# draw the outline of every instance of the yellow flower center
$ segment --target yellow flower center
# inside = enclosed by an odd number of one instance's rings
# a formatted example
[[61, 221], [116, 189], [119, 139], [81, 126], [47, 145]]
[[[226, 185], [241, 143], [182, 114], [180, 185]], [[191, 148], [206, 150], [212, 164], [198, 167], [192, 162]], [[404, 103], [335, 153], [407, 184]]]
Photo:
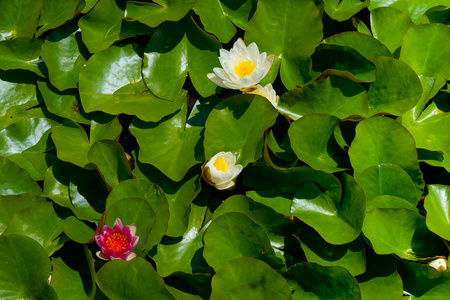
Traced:
[[126, 248], [128, 245], [128, 237], [122, 233], [118, 233], [116, 232], [109, 236], [106, 240], [106, 245], [109, 250], [111, 250], [119, 252]]
[[223, 172], [226, 172], [228, 167], [228, 163], [226, 163], [222, 157], [218, 157], [213, 164], [216, 169]]
[[241, 60], [238, 64], [234, 66], [234, 72], [241, 78], [252, 74], [255, 68], [255, 64], [252, 62], [248, 60], [245, 61]]

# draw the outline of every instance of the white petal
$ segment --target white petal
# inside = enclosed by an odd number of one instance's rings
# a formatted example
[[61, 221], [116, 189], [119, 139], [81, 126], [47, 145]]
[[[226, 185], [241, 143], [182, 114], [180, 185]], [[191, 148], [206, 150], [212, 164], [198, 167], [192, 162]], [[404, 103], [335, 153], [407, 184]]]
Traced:
[[255, 43], [252, 43], [247, 47], [247, 51], [249, 58], [255, 61], [256, 61], [260, 54], [259, 55], [259, 50], [256, 44]]
[[133, 252], [132, 252], [127, 256], [126, 261], [130, 261], [132, 259], [136, 257], [136, 254]]
[[265, 71], [263, 78], [264, 77], [265, 77], [269, 71], [273, 63], [274, 59], [274, 55], [271, 55], [267, 56], [267, 57], [263, 67]]
[[216, 183], [215, 188], [219, 190], [224, 190], [232, 187], [236, 184], [234, 182], [230, 180], [231, 181], [224, 182], [226, 183], [217, 184]]
[[241, 86], [241, 85], [233, 83], [234, 82], [228, 81], [224, 81], [224, 85], [229, 89], [239, 90], [244, 87]]
[[214, 73], [208, 73], [207, 76], [209, 79], [219, 86], [223, 88], [228, 88], [223, 84], [224, 80], [218, 76]]
[[238, 165], [234, 166], [234, 167], [232, 171], [233, 175], [232, 179], [236, 178], [241, 172], [243, 170], [243, 166], [241, 165]]
[[232, 49], [234, 49], [238, 51], [239, 52], [246, 51], [246, 46], [243, 40], [241, 39], [243, 38], [239, 38], [234, 44]]

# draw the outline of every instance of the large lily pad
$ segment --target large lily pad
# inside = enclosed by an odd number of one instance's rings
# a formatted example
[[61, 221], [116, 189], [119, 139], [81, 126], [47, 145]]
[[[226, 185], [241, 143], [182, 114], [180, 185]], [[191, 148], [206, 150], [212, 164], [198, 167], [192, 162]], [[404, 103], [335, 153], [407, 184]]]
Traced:
[[96, 6], [87, 14], [80, 19], [78, 23], [79, 27], [80, 27], [83, 41], [91, 53], [95, 53], [100, 51], [106, 49], [113, 44], [113, 42], [119, 38], [120, 31], [126, 3], [122, 0], [103, 0], [98, 2]]
[[28, 70], [33, 72], [40, 76], [44, 76], [39, 68], [39, 57], [42, 45], [42, 41], [36, 39], [26, 38], [24, 37], [0, 42], [0, 52], [3, 54], [0, 58], [0, 69], [4, 70], [19, 69]]
[[195, 4], [197, 0], [157, 0], [150, 3], [133, 1], [127, 2], [126, 11], [126, 18], [136, 20], [151, 27], [158, 27], [163, 21], [177, 21], [183, 18]]
[[[225, 263], [222, 267], [214, 276], [211, 283], [212, 287], [211, 300], [223, 299], [223, 296], [229, 291], [236, 287], [250, 283], [259, 283], [283, 295], [287, 298], [290, 298], [291, 290], [285, 279], [283, 278], [277, 273], [267, 264], [259, 260], [252, 258], [244, 257], [233, 259]], [[251, 296], [254, 295], [252, 290]]]
[[219, 66], [217, 54], [221, 44], [212, 36], [202, 31], [190, 17], [187, 17], [177, 23], [167, 22], [160, 26], [150, 40], [145, 50], [143, 72], [143, 77], [148, 88], [158, 97], [171, 100], [175, 98], [183, 86], [188, 73], [193, 85], [201, 96], [206, 97], [213, 95], [219, 89], [216, 84], [207, 78], [206, 74], [212, 72], [213, 68]]
[[391, 57], [392, 55], [387, 47], [379, 41], [371, 36], [371, 35], [353, 31], [349, 31], [336, 34], [323, 40], [322, 43], [327, 44], [334, 44], [344, 46], [348, 46], [355, 49], [359, 52], [365, 57], [372, 56], [384, 56]]
[[392, 54], [401, 46], [403, 41], [403, 37], [407, 30], [414, 25], [409, 16], [400, 10], [393, 7], [379, 7], [371, 11], [371, 17], [370, 22], [373, 36], [377, 39], [387, 47]]
[[339, 118], [326, 114], [308, 114], [291, 124], [288, 132], [291, 142], [291, 146], [297, 157], [315, 169], [331, 173], [347, 169], [349, 165], [347, 155], [337, 143], [333, 135], [336, 125], [340, 122]]
[[41, 244], [49, 254], [49, 257], [55, 251], [61, 247], [57, 238], [63, 231], [64, 220], [58, 214], [53, 203], [49, 202], [42, 202], [24, 209], [14, 214], [9, 223], [4, 233], [5, 234], [20, 234], [32, 238]]
[[400, 197], [406, 199], [414, 205], [417, 205], [418, 200], [416, 194], [416, 189], [410, 177], [406, 171], [399, 167], [393, 164], [384, 163], [384, 164], [375, 165], [370, 167], [365, 170], [358, 176], [357, 181], [363, 188], [368, 201], [375, 197], [382, 195], [388, 195]]
[[425, 199], [424, 205], [427, 212], [426, 221], [427, 226], [430, 230], [447, 240], [450, 240], [450, 189], [448, 186], [440, 185], [428, 185], [428, 189], [429, 193]]
[[[4, 234], [0, 236], [0, 254], [4, 262], [0, 266], [0, 297], [7, 299], [42, 298], [50, 300], [57, 300], [58, 297], [54, 289], [46, 283], [51, 272], [51, 267], [50, 260], [46, 251], [40, 244], [31, 238], [25, 236], [12, 234], [8, 236]], [[32, 257], [29, 253], [33, 253]]]
[[421, 217], [418, 212], [403, 208], [379, 208], [366, 213], [363, 226], [363, 233], [370, 241], [374, 249], [377, 254], [395, 254], [401, 258], [409, 260], [419, 260], [422, 258], [437, 255], [446, 251], [441, 239], [428, 230], [425, 224], [425, 218]]
[[328, 243], [339, 245], [345, 244], [355, 240], [361, 231], [364, 216], [365, 200], [363, 189], [355, 181], [351, 176], [346, 174], [342, 177], [343, 191], [342, 200], [332, 198], [324, 194], [317, 185], [311, 182], [306, 183], [300, 187], [296, 194], [291, 207], [291, 215], [296, 217], [315, 229]]
[[264, 131], [276, 122], [277, 112], [269, 101], [261, 96], [249, 95], [238, 95], [226, 99], [218, 104], [210, 113], [206, 122], [204, 136], [205, 158], [208, 159], [222, 151], [229, 151], [237, 155], [237, 163], [245, 166], [249, 163], [258, 160], [262, 154], [262, 142]]
[[423, 192], [424, 185], [421, 172], [419, 168], [416, 149], [414, 139], [407, 130], [396, 121], [386, 117], [374, 117], [366, 120], [359, 123], [356, 128], [356, 135], [349, 149], [350, 160], [354, 170], [354, 174], [357, 178], [367, 167], [384, 163], [390, 163], [395, 164], [404, 169], [412, 179], [416, 188], [417, 199], [420, 199]]
[[39, 104], [36, 97], [36, 75], [25, 71], [17, 70], [4, 71], [0, 70], [0, 115], [9, 115], [10, 119], [14, 114], [14, 110], [27, 109]]
[[425, 24], [423, 25], [411, 27], [404, 36], [400, 55], [400, 59], [410, 65], [411, 67], [421, 78], [424, 94], [422, 98], [417, 105], [414, 114], [414, 118], [417, 118], [427, 103], [429, 98], [435, 95], [439, 90], [447, 81], [450, 77], [450, 62], [446, 59], [450, 53], [450, 47], [443, 46], [443, 41], [445, 43], [450, 40], [450, 28], [442, 24]]
[[151, 296], [157, 299], [162, 299], [175, 300], [175, 298], [167, 289], [162, 278], [160, 276], [153, 268], [151, 264], [142, 258], [139, 257], [130, 261], [118, 260], [114, 260], [107, 263], [98, 271], [96, 281], [101, 290], [109, 299], [116, 300], [129, 298], [136, 299], [146, 299], [149, 295], [149, 289], [151, 292]]
[[377, 66], [377, 79], [371, 84], [368, 92], [369, 112], [369, 116], [382, 113], [396, 115], [401, 115], [414, 107], [421, 97], [422, 93], [421, 83], [417, 75], [407, 64], [395, 59], [386, 57], [370, 57], [369, 59]]
[[2, 1], [0, 4], [0, 19], [2, 20], [0, 24], [0, 40], [11, 39], [19, 37], [28, 37], [32, 38], [37, 28], [39, 22], [39, 18], [44, 0], [25, 0], [23, 1]]
[[222, 267], [224, 263], [234, 258], [243, 257], [249, 257], [258, 259], [268, 263], [272, 268], [281, 269], [284, 265], [279, 258], [275, 255], [266, 232], [263, 228], [243, 213], [235, 212], [229, 212], [219, 217], [212, 222], [204, 234], [204, 248], [203, 255], [208, 264], [213, 267], [216, 272]]
[[41, 55], [48, 69], [49, 77], [50, 81], [58, 90], [63, 91], [70, 88], [77, 88], [78, 78], [80, 70], [85, 66], [88, 58], [88, 51], [82, 42], [81, 33], [75, 24], [70, 23], [50, 33], [46, 38], [41, 50]]
[[296, 281], [298, 285], [293, 294], [293, 299], [336, 299], [361, 300], [361, 292], [358, 284], [355, 278], [344, 268], [336, 266], [332, 266], [328, 267], [319, 265], [315, 263], [302, 263], [293, 265], [287, 272], [288, 276]]
[[309, 113], [315, 113], [328, 114], [336, 117], [342, 119], [355, 115], [366, 116], [368, 111], [367, 93], [362, 85], [340, 77], [335, 76], [331, 76], [322, 81], [317, 81], [302, 88], [295, 89], [287, 92], [282, 95], [278, 109], [282, 113], [295, 120], [300, 118]]
[[267, 52], [267, 55], [275, 55], [275, 59], [271, 69], [261, 84], [265, 85], [274, 81], [280, 68], [281, 78], [284, 84], [288, 89], [292, 89], [295, 85], [307, 83], [312, 79], [310, 72], [311, 66], [311, 61], [310, 57], [320, 42], [323, 36], [322, 29], [323, 26], [319, 15], [319, 11], [312, 1], [308, 0], [286, 0], [278, 1], [264, 0], [258, 2], [257, 9], [253, 17], [248, 24], [245, 39], [247, 43], [255, 42], [261, 52]]
[[332, 18], [338, 21], [345, 21], [358, 12], [369, 5], [370, 1], [366, 0], [361, 1], [359, 0], [324, 0], [325, 6], [325, 12]]
[[39, 36], [48, 30], [56, 28], [64, 24], [76, 16], [77, 13], [82, 10], [85, 4], [83, 0], [70, 0], [62, 2], [57, 0], [46, 0], [43, 4], [39, 21], [40, 29], [36, 32], [35, 36]]
[[36, 195], [40, 195], [42, 191], [38, 184], [34, 182], [29, 173], [16, 164], [5, 157], [0, 157], [0, 195], [15, 195], [27, 193], [31, 193]]

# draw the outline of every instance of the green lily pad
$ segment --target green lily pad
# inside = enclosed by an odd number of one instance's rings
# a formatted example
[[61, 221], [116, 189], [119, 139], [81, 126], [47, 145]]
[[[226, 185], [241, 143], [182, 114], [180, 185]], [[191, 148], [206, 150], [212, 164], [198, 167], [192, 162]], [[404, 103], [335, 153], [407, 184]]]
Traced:
[[153, 245], [149, 244], [153, 241], [149, 238], [153, 227], [156, 221], [157, 217], [154, 211], [146, 199], [134, 197], [122, 199], [110, 206], [106, 213], [104, 224], [112, 228], [116, 219], [119, 218], [122, 222], [124, 226], [135, 224], [136, 226], [136, 235], [140, 238], [134, 250], [139, 256], [143, 253], [147, 253]]
[[209, 272], [211, 268], [208, 266], [202, 256], [203, 250], [203, 237], [205, 230], [209, 227], [206, 225], [202, 227], [207, 207], [191, 204], [191, 209], [189, 215], [189, 223], [186, 231], [181, 237], [170, 238], [166, 238], [153, 249], [149, 254], [155, 262], [157, 267], [158, 272], [161, 276], [166, 277], [177, 272], [182, 272], [190, 274]]
[[157, 272], [153, 269], [152, 265], [143, 258], [138, 257], [130, 261], [118, 260], [114, 260], [107, 263], [98, 271], [96, 282], [103, 293], [111, 300], [116, 300], [129, 298], [134, 299], [146, 299], [149, 295], [149, 289], [151, 292], [151, 296], [157, 299], [164, 299], [175, 300], [176, 298], [170, 294], [165, 285], [163, 280]]
[[270, 288], [262, 284], [254, 282], [251, 282], [234, 288], [225, 293], [221, 299], [228, 300], [237, 300], [245, 298], [250, 296], [258, 299], [279, 300], [285, 300], [290, 299], [282, 294], [277, 292]]
[[187, 17], [177, 23], [167, 22], [160, 26], [150, 40], [145, 50], [144, 56], [143, 77], [148, 88], [158, 97], [171, 100], [175, 98], [182, 88], [188, 72], [193, 85], [201, 96], [206, 97], [213, 95], [219, 89], [216, 84], [207, 78], [206, 74], [212, 72], [213, 68], [219, 66], [218, 55], [220, 44], [214, 37], [202, 31], [190, 17]]
[[369, 110], [369, 115], [371, 116], [382, 113], [386, 114], [401, 115], [414, 107], [420, 99], [422, 92], [421, 83], [417, 75], [408, 65], [401, 61], [387, 57], [370, 57], [369, 59], [377, 66], [377, 79], [371, 84], [368, 92]]
[[94, 230], [85, 223], [74, 216], [70, 216], [65, 219], [63, 228], [64, 232], [69, 238], [78, 243], [85, 244], [90, 242], [94, 237]]
[[370, 31], [365, 23], [356, 17], [353, 17], [352, 20], [352, 24], [356, 29], [359, 33], [365, 34], [371, 36], [373, 36], [372, 35], [371, 31]]
[[[367, 249], [365, 253], [367, 258], [367, 271], [363, 274], [357, 277], [356, 278], [360, 286], [363, 299], [378, 299], [382, 300], [401, 299], [403, 294], [403, 284], [402, 279], [398, 273], [396, 268], [397, 264], [395, 258], [392, 256], [385, 256], [376, 255], [371, 249]], [[380, 294], [380, 286], [384, 290]]]
[[79, 98], [75, 90], [72, 89], [62, 92], [59, 91], [48, 82], [38, 81], [37, 84], [45, 104], [49, 111], [61, 117], [66, 118], [78, 123], [86, 124], [90, 124], [89, 117], [84, 111], [79, 100]]
[[322, 266], [315, 263], [303, 263], [299, 264], [296, 264], [289, 269], [287, 273], [289, 278], [294, 279], [298, 284], [298, 286], [293, 294], [293, 299], [336, 299], [359, 300], [361, 299], [361, 292], [358, 284], [355, 278], [344, 268], [336, 266]]
[[47, 200], [43, 197], [38, 196], [31, 194], [23, 194], [21, 195], [14, 195], [0, 196], [0, 206], [3, 208], [0, 212], [0, 235], [5, 230], [11, 218], [15, 213], [33, 205], [41, 202], [45, 202]]
[[371, 199], [366, 202], [366, 212], [369, 212], [377, 208], [406, 208], [413, 211], [418, 211], [415, 205], [413, 204], [409, 201], [395, 196], [385, 195], [381, 195]]
[[157, 27], [165, 21], [177, 21], [183, 18], [192, 8], [195, 4], [197, 0], [156, 0], [151, 3], [132, 1], [127, 2], [126, 13], [126, 18], [136, 20], [151, 27]]
[[[31, 238], [21, 235], [17, 235], [13, 234], [9, 235], [4, 234], [0, 236], [0, 255], [4, 262], [0, 267], [0, 297], [7, 299], [18, 299], [31, 298], [40, 299], [57, 300], [58, 297], [54, 289], [47, 284], [47, 280], [51, 273], [51, 267], [50, 260], [46, 251], [40, 244]], [[29, 253], [33, 253], [32, 257]]]
[[324, 0], [325, 6], [325, 12], [333, 19], [340, 21], [344, 21], [348, 19], [361, 10], [368, 6], [369, 6], [370, 1], [366, 0], [361, 1], [359, 0]]
[[426, 257], [436, 255], [445, 249], [441, 239], [429, 231], [425, 224], [425, 218], [421, 217], [418, 212], [403, 208], [379, 208], [366, 213], [363, 226], [363, 233], [370, 241], [376, 253], [381, 255], [388, 254], [395, 254], [401, 258], [414, 261]]
[[92, 299], [95, 293], [95, 272], [94, 261], [91, 253], [85, 246], [75, 244], [64, 248], [59, 251], [57, 256], [52, 258], [52, 270], [51, 285], [55, 290], [58, 295], [59, 299], [75, 300], [80, 299]]
[[408, 131], [396, 121], [386, 117], [375, 117], [365, 120], [359, 123], [356, 128], [356, 135], [348, 151], [351, 163], [354, 170], [354, 176], [358, 177], [366, 168], [383, 163], [390, 163], [395, 164], [404, 169], [412, 179], [415, 186], [417, 199], [420, 199], [423, 192], [424, 185], [421, 172], [419, 168], [416, 149], [414, 140]]
[[449, 98], [441, 94], [436, 97], [426, 108], [417, 119], [414, 116], [414, 111], [408, 112], [402, 116], [399, 121], [411, 134], [414, 138], [416, 143], [416, 147], [434, 151], [438, 151], [446, 154], [450, 153], [450, 137], [446, 133], [450, 128], [450, 113], [447, 107]]
[[376, 80], [376, 66], [356, 50], [350, 47], [330, 44], [320, 44], [312, 56], [314, 77], [318, 77], [323, 72], [324, 76], [331, 75], [337, 75], [351, 80], [357, 82], [372, 82]]
[[27, 193], [31, 193], [37, 195], [41, 195], [42, 191], [38, 184], [34, 182], [29, 173], [18, 165], [5, 157], [0, 157], [0, 195], [15, 195]]
[[73, 210], [74, 208], [70, 200], [69, 192], [70, 176], [74, 167], [72, 164], [60, 161], [57, 161], [56, 163], [48, 168], [45, 174], [44, 183], [44, 187], [42, 195], [49, 198], [59, 205]]
[[39, 21], [39, 26], [41, 26], [34, 36], [38, 37], [49, 30], [59, 27], [67, 22], [76, 16], [76, 14], [84, 7], [81, 7], [81, 0], [71, 0], [62, 2], [57, 0], [46, 0], [43, 4]]
[[98, 141], [103, 140], [113, 140], [111, 141], [117, 140], [122, 132], [123, 128], [117, 116], [106, 115], [101, 113], [97, 115], [95, 112], [92, 119], [90, 122], [91, 127], [90, 128], [90, 137], [89, 137], [91, 144], [93, 144]]
[[368, 112], [368, 100], [366, 91], [362, 85], [340, 77], [334, 76], [330, 76], [322, 81], [317, 81], [307, 85], [302, 88], [295, 89], [284, 93], [280, 99], [280, 103], [278, 107], [279, 112], [285, 114], [295, 121], [307, 114], [314, 113], [328, 114], [336, 117], [342, 119], [355, 115], [365, 116]]
[[38, 242], [43, 246], [50, 256], [55, 251], [59, 249], [63, 245], [58, 245], [57, 237], [63, 232], [64, 219], [59, 216], [60, 212], [55, 211], [56, 208], [52, 202], [41, 202], [15, 213], [11, 219], [4, 233], [5, 234], [20, 234], [32, 238]]
[[[224, 296], [230, 291], [237, 287], [251, 283], [258, 283], [280, 294], [285, 296], [285, 298], [290, 298], [291, 290], [285, 279], [283, 278], [266, 263], [253, 258], [241, 257], [226, 262], [218, 272], [214, 276], [211, 283], [212, 287], [211, 300], [220, 299], [228, 299]], [[255, 291], [250, 289], [252, 297], [256, 297]], [[270, 299], [272, 298], [261, 297], [264, 299]]]
[[205, 158], [209, 159], [221, 151], [230, 152], [237, 154], [237, 164], [241, 164], [244, 168], [248, 163], [258, 160], [262, 154], [262, 141], [265, 130], [274, 124], [277, 116], [277, 112], [269, 101], [261, 96], [253, 95], [237, 95], [228, 98], [219, 103], [211, 112], [206, 122], [205, 127], [204, 137]]
[[88, 158], [97, 168], [108, 186], [112, 188], [116, 186], [122, 181], [133, 178], [130, 165], [129, 165], [122, 146], [117, 142], [109, 140], [101, 140], [94, 143], [91, 147], [88, 154]]
[[92, 165], [88, 159], [88, 153], [91, 146], [85, 131], [78, 123], [66, 120], [61, 124], [52, 126], [51, 131], [51, 137], [56, 147], [57, 155], [60, 160], [69, 162], [83, 168], [93, 169]]
[[421, 77], [424, 95], [417, 105], [414, 115], [416, 119], [427, 103], [429, 98], [435, 95], [439, 90], [447, 81], [450, 77], [450, 62], [446, 59], [450, 53], [449, 47], [446, 47], [444, 43], [450, 39], [450, 28], [442, 24], [425, 24], [423, 25], [411, 27], [404, 36], [400, 55], [400, 59], [408, 64]]
[[371, 15], [370, 22], [373, 36], [386, 46], [392, 54], [402, 45], [404, 35], [408, 29], [414, 25], [409, 16], [405, 13], [393, 7], [379, 7], [371, 11]]
[[149, 248], [158, 244], [166, 233], [169, 219], [169, 207], [163, 191], [157, 186], [147, 180], [138, 180], [132, 179], [123, 181], [112, 190], [107, 199], [106, 206], [106, 210], [122, 199], [131, 197], [142, 198], [146, 200], [153, 210], [156, 216], [156, 221], [152, 228], [151, 234], [147, 245]]
[[331, 173], [348, 169], [349, 164], [347, 154], [340, 148], [335, 139], [333, 134], [336, 126], [340, 121], [340, 119], [327, 114], [308, 114], [292, 123], [288, 131], [291, 142], [291, 146], [297, 157], [315, 169]]
[[112, 45], [115, 40], [119, 39], [119, 36], [126, 3], [122, 0], [103, 0], [98, 2], [93, 9], [79, 20], [78, 24], [81, 30], [82, 40], [91, 53], [96, 53], [107, 48]]
[[445, 239], [448, 240], [450, 239], [450, 227], [449, 229], [450, 221], [450, 189], [448, 186], [440, 185], [428, 185], [428, 190], [429, 194], [425, 197], [424, 206], [427, 212], [426, 219], [426, 223], [428, 228], [433, 232]]
[[200, 19], [206, 31], [212, 33], [217, 36], [220, 41], [227, 44], [236, 33], [236, 29], [234, 24], [244, 30], [252, 12], [254, 10], [255, 2], [250, 0], [242, 1], [238, 1], [234, 0], [230, 1], [226, 0], [198, 0], [193, 8], [193, 9], [200, 17]]
[[162, 117], [172, 113], [179, 109], [183, 100], [185, 101], [185, 94], [181, 92], [173, 102], [160, 99], [153, 95], [144, 84], [141, 74], [142, 58], [138, 55], [143, 55], [139, 45], [127, 44], [127, 45], [115, 46], [95, 54], [91, 57], [86, 65], [80, 72], [80, 78], [79, 85], [81, 101], [86, 112], [97, 111], [103, 111], [109, 114], [115, 115], [123, 113], [134, 115], [145, 121], [152, 122], [159, 121]]
[[254, 200], [255, 202], [263, 204], [271, 208], [278, 213], [286, 216], [290, 216], [290, 210], [292, 202], [292, 198], [288, 195], [280, 195], [280, 191], [274, 191], [260, 190], [258, 191], [247, 191], [246, 196]]
[[383, 56], [392, 57], [392, 55], [388, 48], [378, 40], [372, 37], [369, 33], [367, 34], [351, 31], [336, 34], [323, 40], [322, 43], [327, 44], [334, 44], [343, 46], [347, 46], [355, 49], [365, 57], [372, 56]]
[[416, 24], [420, 24], [423, 14], [430, 8], [438, 5], [442, 5], [449, 6], [450, 2], [447, 0], [416, 0], [412, 1], [406, 0], [393, 0], [389, 1], [379, 0], [371, 0], [370, 7], [369, 5], [369, 10], [373, 10], [379, 7], [393, 7], [398, 9], [404, 12], [411, 17], [412, 21]]
[[291, 214], [315, 229], [326, 242], [336, 245], [340, 245], [348, 243], [356, 239], [361, 231], [364, 216], [365, 202], [365, 198], [363, 190], [359, 184], [357, 184], [351, 176], [345, 174], [342, 178], [343, 192], [342, 200], [332, 198], [323, 193], [317, 185], [312, 182], [308, 182], [301, 186], [294, 197], [291, 209]]
[[40, 76], [44, 77], [44, 76], [39, 67], [39, 59], [42, 43], [43, 42], [39, 40], [24, 37], [11, 40], [1, 41], [0, 44], [0, 52], [3, 54], [0, 58], [0, 69], [4, 70], [19, 69], [28, 70], [33, 72]]
[[39, 22], [39, 18], [44, 0], [25, 0], [20, 2], [16, 1], [12, 2], [8, 1], [0, 3], [0, 19], [2, 20], [0, 24], [0, 40], [13, 39], [19, 37], [28, 37], [32, 38], [37, 28]]
[[78, 87], [78, 77], [81, 69], [86, 65], [89, 55], [88, 51], [82, 42], [81, 33], [76, 25], [72, 23], [70, 23], [53, 31], [47, 36], [41, 50], [41, 56], [47, 67], [50, 81], [59, 91], [63, 91], [67, 89]]
[[243, 257], [249, 257], [258, 259], [267, 263], [272, 267], [276, 269], [281, 269], [284, 265], [281, 261], [275, 254], [265, 230], [245, 214], [237, 212], [229, 212], [217, 218], [210, 224], [203, 237], [204, 243], [203, 255], [208, 264], [213, 267], [216, 272], [222, 267], [224, 263], [234, 258]]
[[441, 23], [447, 25], [449, 25], [450, 17], [449, 15], [450, 11], [448, 7], [441, 5], [430, 8], [423, 16], [422, 19], [422, 24], [433, 23]]
[[310, 73], [311, 67], [311, 61], [310, 57], [318, 46], [323, 37], [322, 26], [322, 22], [319, 15], [319, 11], [312, 1], [308, 0], [291, 0], [273, 1], [259, 1], [255, 14], [249, 22], [247, 26], [247, 30], [245, 34], [245, 40], [248, 44], [254, 41], [258, 46], [260, 52], [265, 52], [269, 55], [274, 55], [275, 59], [270, 70], [260, 84], [265, 85], [274, 81], [280, 68], [280, 76], [285, 86], [290, 89], [299, 84], [304, 84], [313, 80]]
[[359, 275], [366, 271], [366, 265], [364, 245], [365, 245], [364, 241], [360, 238], [357, 239], [350, 243], [342, 245], [333, 245], [328, 243], [320, 237], [320, 235], [310, 227], [301, 227], [295, 234], [301, 242], [301, 247], [305, 255], [308, 262], [316, 263], [325, 266], [340, 266], [347, 269], [353, 277]]
[[275, 251], [284, 247], [285, 243], [285, 238], [290, 236], [295, 230], [293, 221], [282, 215], [277, 213], [272, 209], [252, 200], [251, 198], [246, 197], [243, 195], [235, 195], [226, 199], [214, 212], [213, 221], [222, 215], [231, 212], [239, 212], [244, 214], [249, 217], [259, 225], [265, 229], [270, 240], [271, 244]]
[[415, 206], [418, 202], [416, 194], [416, 189], [410, 177], [406, 171], [394, 164], [382, 163], [384, 164], [375, 165], [366, 169], [358, 176], [357, 181], [363, 188], [366, 196], [367, 201], [381, 195], [387, 195], [396, 196], [407, 200]]
[[337, 178], [331, 174], [315, 170], [307, 166], [302, 166], [287, 170], [277, 170], [263, 163], [250, 164], [244, 171], [243, 178], [243, 184], [248, 187], [266, 190], [279, 191], [283, 193], [289, 194], [291, 199], [293, 198], [299, 187], [309, 181], [315, 183], [324, 193], [328, 197], [333, 198], [335, 202], [339, 202], [341, 198], [341, 185]]
[[191, 203], [201, 190], [200, 179], [200, 166], [191, 168], [182, 180], [178, 182], [176, 182], [170, 179], [152, 165], [144, 164], [137, 160], [135, 163], [135, 168], [133, 171], [133, 175], [138, 179], [145, 179], [159, 186], [163, 190], [169, 205], [169, 214], [170, 216], [166, 235], [172, 237], [178, 237], [184, 235], [188, 227], [190, 221], [189, 214], [191, 207]]
[[411, 299], [438, 299], [446, 296], [449, 291], [450, 277], [448, 276], [448, 272], [440, 272], [432, 267], [421, 263], [415, 262], [399, 261], [398, 266], [398, 271], [403, 280], [404, 290], [412, 294]]
[[72, 210], [79, 219], [97, 223], [100, 219], [104, 211], [105, 211], [106, 199], [108, 195], [108, 190], [100, 174], [95, 170], [88, 170], [76, 167], [75, 167], [70, 174], [69, 193], [71, 202], [73, 206]]
[[[24, 169], [29, 172], [34, 180], [42, 180], [44, 174], [38, 171], [30, 160], [26, 158], [25, 151], [32, 152], [44, 152], [48, 150], [47, 143], [51, 125], [58, 124], [52, 120], [41, 118], [38, 119], [32, 118], [21, 120], [7, 127], [0, 132], [0, 155], [6, 157], [17, 164]], [[44, 170], [46, 170], [47, 166], [44, 161]], [[42, 155], [41, 159], [45, 159]]]
[[16, 70], [4, 71], [0, 70], [0, 115], [10, 115], [9, 118], [15, 115], [10, 111], [16, 110], [16, 111], [21, 109], [25, 110], [39, 104], [36, 95], [36, 75], [31, 73], [20, 70]]
[[146, 123], [134, 118], [130, 127], [130, 131], [136, 138], [140, 146], [138, 159], [142, 162], [152, 164], [172, 180], [177, 181], [181, 181], [189, 169], [194, 165], [204, 161], [203, 151], [198, 145], [202, 140], [203, 124], [195, 124], [193, 115], [191, 115], [187, 121], [187, 103], [183, 103], [181, 109], [175, 113], [164, 118], [160, 121], [156, 123]]

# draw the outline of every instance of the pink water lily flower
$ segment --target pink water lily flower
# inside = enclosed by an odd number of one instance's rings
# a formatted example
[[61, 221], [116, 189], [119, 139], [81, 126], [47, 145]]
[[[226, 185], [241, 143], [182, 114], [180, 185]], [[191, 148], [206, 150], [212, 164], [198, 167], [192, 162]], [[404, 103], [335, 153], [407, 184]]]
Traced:
[[96, 243], [102, 249], [96, 253], [99, 258], [106, 260], [122, 259], [123, 260], [130, 260], [136, 256], [136, 254], [130, 251], [136, 246], [140, 237], [135, 236], [136, 232], [136, 228], [135, 224], [131, 225], [124, 226], [119, 218], [117, 218], [114, 224], [112, 229], [108, 226], [104, 226], [101, 234], [95, 236]]

